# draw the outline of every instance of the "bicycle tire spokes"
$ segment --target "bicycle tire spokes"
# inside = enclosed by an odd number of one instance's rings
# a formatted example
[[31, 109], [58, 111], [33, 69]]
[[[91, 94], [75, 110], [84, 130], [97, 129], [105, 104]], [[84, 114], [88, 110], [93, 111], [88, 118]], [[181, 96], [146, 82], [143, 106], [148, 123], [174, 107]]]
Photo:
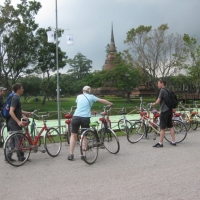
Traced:
[[[175, 132], [175, 137], [176, 143], [180, 143], [181, 142], [186, 138], [187, 134], [187, 129], [184, 123], [178, 120], [174, 120], [174, 118], [172, 121], [174, 130]], [[167, 128], [165, 132], [165, 139], [169, 142], [171, 142], [171, 138], [170, 129]]]
[[96, 160], [98, 156], [99, 146], [100, 144], [97, 135], [94, 131], [90, 130], [86, 130], [82, 135], [80, 143], [80, 148], [82, 159], [88, 164], [93, 164]]
[[60, 153], [62, 144], [61, 139], [61, 137], [58, 131], [54, 128], [51, 128], [46, 132], [44, 140], [45, 146], [45, 148], [47, 152], [50, 156], [55, 157]]
[[117, 154], [119, 152], [120, 148], [119, 140], [118, 139], [115, 133], [112, 129], [101, 129], [100, 132], [102, 145], [99, 147], [103, 148], [103, 144], [107, 150], [111, 153], [113, 154]]
[[8, 163], [14, 166], [20, 166], [24, 164], [28, 159], [30, 155], [31, 149], [30, 144], [28, 139], [24, 134], [20, 133], [18, 133], [11, 135], [6, 141], [4, 151], [5, 158]]
[[144, 136], [145, 135], [147, 130], [146, 129], [146, 125], [141, 121], [136, 121], [132, 126], [132, 127], [131, 131], [128, 132], [127, 137], [128, 141], [131, 143], [136, 143], [140, 141]]

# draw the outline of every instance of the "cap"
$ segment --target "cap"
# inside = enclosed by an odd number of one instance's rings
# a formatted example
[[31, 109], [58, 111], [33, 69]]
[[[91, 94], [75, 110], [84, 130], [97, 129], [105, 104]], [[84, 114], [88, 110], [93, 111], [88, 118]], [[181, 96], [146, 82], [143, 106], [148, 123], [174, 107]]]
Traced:
[[1, 87], [0, 86], [0, 91], [7, 90], [7, 88]]
[[83, 91], [89, 92], [89, 94], [91, 90], [90, 86], [84, 86], [83, 89]]

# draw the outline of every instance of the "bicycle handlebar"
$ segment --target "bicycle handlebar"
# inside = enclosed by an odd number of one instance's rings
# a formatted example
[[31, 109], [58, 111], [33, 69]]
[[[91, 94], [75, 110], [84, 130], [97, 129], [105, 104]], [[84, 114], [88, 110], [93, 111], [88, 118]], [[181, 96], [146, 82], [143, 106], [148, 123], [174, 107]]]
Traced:
[[38, 115], [34, 112], [37, 112], [39, 110], [34, 110], [34, 111], [30, 113], [33, 115], [34, 115], [39, 118], [43, 118], [42, 119], [46, 117], [49, 117], [49, 113], [46, 114], [48, 115]]
[[62, 110], [66, 113], [71, 114], [73, 110], [73, 108], [77, 108], [77, 106], [72, 106], [69, 112], [68, 112], [62, 108]]

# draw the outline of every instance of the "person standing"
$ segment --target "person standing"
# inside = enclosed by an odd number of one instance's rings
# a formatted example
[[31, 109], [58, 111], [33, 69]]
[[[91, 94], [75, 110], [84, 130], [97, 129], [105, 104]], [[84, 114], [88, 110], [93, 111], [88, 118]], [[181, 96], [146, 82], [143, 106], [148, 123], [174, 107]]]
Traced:
[[[2, 115], [1, 116], [1, 111], [4, 105], [3, 97], [5, 94], [5, 92], [7, 89], [8, 88], [0, 87], [0, 132], [3, 126], [4, 121], [5, 121]], [[1, 133], [0, 134], [0, 147], [3, 147], [3, 143]]]
[[94, 102], [98, 102], [112, 106], [114, 104], [104, 99], [101, 99], [91, 94], [91, 90], [90, 86], [84, 86], [82, 90], [83, 92], [83, 94], [78, 95], [76, 99], [77, 107], [74, 113], [72, 120], [72, 131], [70, 139], [70, 153], [68, 156], [68, 160], [74, 160], [74, 150], [77, 136], [79, 128], [80, 128], [81, 125], [81, 128], [89, 128], [91, 113], [91, 109]]
[[159, 80], [158, 83], [158, 87], [160, 90], [158, 98], [153, 104], [152, 102], [152, 106], [154, 106], [159, 103], [160, 103], [160, 112], [161, 110], [160, 117], [160, 135], [159, 142], [152, 147], [160, 148], [158, 147], [163, 147], [163, 142], [165, 134], [165, 129], [168, 128], [170, 129], [170, 133], [172, 138], [172, 140], [170, 143], [171, 145], [176, 146], [175, 137], [175, 132], [173, 127], [172, 118], [172, 109], [167, 106], [165, 102], [165, 100], [168, 96], [168, 92], [166, 86], [166, 81], [164, 80]]
[[[8, 120], [8, 127], [9, 131], [15, 131], [22, 130], [23, 125], [24, 126], [22, 121], [21, 120], [22, 116], [25, 115], [31, 115], [31, 113], [24, 111], [21, 110], [21, 106], [20, 97], [23, 93], [24, 91], [24, 89], [22, 85], [23, 84], [17, 83], [12, 86], [14, 87], [12, 87], [15, 94], [13, 96], [11, 101], [10, 112], [9, 112], [11, 117]], [[17, 152], [18, 161], [24, 161], [25, 157], [23, 152], [19, 151], [20, 152]], [[11, 153], [8, 157], [10, 161], [14, 161], [16, 160], [12, 159], [12, 155]]]

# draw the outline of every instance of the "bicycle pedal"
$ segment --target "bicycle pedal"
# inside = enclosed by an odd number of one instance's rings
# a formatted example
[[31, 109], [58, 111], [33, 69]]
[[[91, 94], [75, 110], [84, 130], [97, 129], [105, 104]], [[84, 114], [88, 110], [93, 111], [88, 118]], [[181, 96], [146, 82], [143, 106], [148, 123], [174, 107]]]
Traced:
[[46, 153], [46, 150], [38, 150], [42, 153]]

